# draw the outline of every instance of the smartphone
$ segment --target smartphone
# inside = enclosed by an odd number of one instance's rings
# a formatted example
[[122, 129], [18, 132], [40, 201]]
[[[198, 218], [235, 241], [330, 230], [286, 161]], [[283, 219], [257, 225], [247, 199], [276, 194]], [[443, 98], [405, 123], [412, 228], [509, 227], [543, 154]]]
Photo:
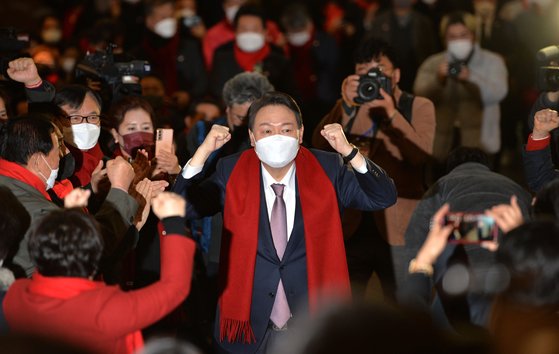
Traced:
[[453, 225], [453, 230], [448, 239], [448, 243], [458, 243], [475, 244], [484, 241], [495, 241], [498, 235], [498, 228], [493, 218], [482, 213], [460, 212], [451, 212], [446, 215], [444, 219], [444, 225]]
[[156, 130], [155, 154], [157, 157], [163, 151], [170, 153], [172, 152], [173, 140], [173, 129], [161, 129], [161, 128]]

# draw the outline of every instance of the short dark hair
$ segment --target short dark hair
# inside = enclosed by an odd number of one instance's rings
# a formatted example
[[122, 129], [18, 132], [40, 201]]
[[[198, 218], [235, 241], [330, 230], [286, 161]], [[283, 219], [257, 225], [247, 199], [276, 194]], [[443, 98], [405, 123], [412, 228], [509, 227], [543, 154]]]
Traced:
[[293, 3], [286, 7], [282, 15], [281, 19], [281, 23], [285, 30], [290, 30], [295, 31], [304, 29], [312, 20], [307, 8], [304, 4], [297, 3]]
[[235, 16], [233, 23], [233, 26], [236, 30], [240, 17], [245, 16], [252, 16], [260, 18], [262, 22], [263, 28], [266, 28], [266, 23], [267, 19], [264, 10], [260, 7], [256, 5], [251, 4], [247, 4], [240, 7]]
[[54, 148], [51, 135], [54, 131], [54, 126], [45, 116], [38, 114], [29, 114], [18, 118], [10, 119], [4, 124], [1, 130], [0, 139], [0, 156], [6, 160], [12, 162], [22, 165], [26, 165], [33, 154], [40, 153], [46, 155]]
[[29, 253], [36, 266], [40, 275], [49, 276], [75, 277], [88, 278], [97, 272], [103, 249], [103, 243], [101, 238], [98, 224], [93, 217], [77, 209], [59, 209], [51, 212], [38, 221], [30, 233], [28, 244]]
[[460, 165], [469, 162], [473, 162], [482, 164], [488, 167], [490, 167], [489, 159], [487, 154], [479, 148], [465, 147], [461, 146], [456, 148], [449, 153], [446, 162], [446, 172], [448, 173]]
[[384, 40], [374, 36], [367, 36], [361, 40], [354, 53], [354, 64], [359, 64], [368, 63], [372, 60], [379, 61], [381, 56], [385, 56], [392, 64], [395, 68], [399, 68], [400, 64], [394, 49], [389, 43]]
[[152, 124], [155, 129], [155, 114], [153, 108], [148, 101], [140, 96], [126, 96], [121, 99], [112, 105], [109, 114], [111, 124], [111, 127], [118, 131], [118, 129], [122, 123], [127, 112], [137, 109], [141, 109], [147, 112], [150, 117]]
[[550, 182], [543, 187], [536, 195], [535, 202], [533, 208], [534, 213], [536, 217], [550, 217], [559, 220], [559, 180], [555, 179]]
[[172, 0], [144, 0], [144, 12], [146, 17], [151, 15], [155, 8], [169, 3], [174, 5], [176, 1]]
[[255, 118], [259, 110], [267, 106], [274, 105], [279, 105], [283, 106], [287, 108], [294, 113], [297, 123], [298, 128], [301, 128], [303, 125], [302, 119], [302, 115], [299, 107], [293, 98], [287, 94], [280, 92], [275, 91], [273, 92], [267, 93], [257, 100], [252, 103], [249, 109], [247, 114], [248, 118], [248, 127], [251, 131], [253, 130]]
[[0, 199], [2, 202], [2, 208], [0, 208], [0, 260], [10, 259], [17, 251], [19, 244], [23, 238], [30, 224], [30, 215], [10, 189], [5, 186], [0, 186]]
[[79, 109], [82, 105], [85, 99], [86, 95], [90, 95], [90, 97], [98, 104], [100, 111], [102, 107], [102, 101], [99, 95], [95, 92], [87, 87], [83, 85], [75, 84], [71, 84], [63, 87], [56, 93], [54, 101], [56, 105], [60, 107], [64, 105], [68, 105], [73, 109]]
[[452, 25], [459, 24], [464, 25], [475, 37], [477, 22], [476, 17], [472, 14], [468, 12], [464, 11], [456, 11], [449, 13], [442, 18], [440, 22], [440, 35], [444, 42], [448, 28]]
[[273, 86], [264, 75], [256, 72], [244, 72], [234, 76], [225, 83], [222, 94], [225, 105], [229, 107], [235, 104], [243, 104], [248, 102], [252, 102], [262, 97], [266, 93], [274, 90]]
[[507, 268], [510, 274], [510, 285], [503, 295], [517, 302], [534, 306], [559, 305], [559, 256], [559, 227], [555, 221], [533, 221], [524, 224], [511, 231], [500, 239], [500, 244], [496, 256], [497, 260]]

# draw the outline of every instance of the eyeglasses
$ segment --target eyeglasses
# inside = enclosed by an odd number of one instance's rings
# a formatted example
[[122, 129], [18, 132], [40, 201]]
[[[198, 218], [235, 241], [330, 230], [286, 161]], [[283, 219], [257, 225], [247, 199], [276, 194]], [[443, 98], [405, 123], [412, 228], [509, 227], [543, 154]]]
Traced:
[[78, 124], [83, 123], [84, 119], [87, 123], [96, 124], [100, 122], [101, 116], [99, 115], [91, 115], [87, 116], [75, 115], [71, 115], [67, 117], [71, 123], [72, 124]]

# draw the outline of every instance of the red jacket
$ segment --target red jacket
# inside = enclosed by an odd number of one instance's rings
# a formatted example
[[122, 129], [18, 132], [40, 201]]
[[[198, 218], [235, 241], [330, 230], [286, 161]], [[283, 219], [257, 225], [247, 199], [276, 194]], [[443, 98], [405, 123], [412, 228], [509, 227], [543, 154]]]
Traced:
[[3, 303], [4, 313], [10, 329], [55, 338], [103, 353], [133, 353], [144, 345], [140, 330], [155, 322], [178, 306], [185, 298], [190, 290], [195, 244], [192, 240], [180, 235], [161, 236], [161, 276], [158, 282], [136, 291], [124, 292], [118, 287], [82, 278], [62, 277], [45, 277], [35, 273], [32, 279], [19, 279], [10, 288]]

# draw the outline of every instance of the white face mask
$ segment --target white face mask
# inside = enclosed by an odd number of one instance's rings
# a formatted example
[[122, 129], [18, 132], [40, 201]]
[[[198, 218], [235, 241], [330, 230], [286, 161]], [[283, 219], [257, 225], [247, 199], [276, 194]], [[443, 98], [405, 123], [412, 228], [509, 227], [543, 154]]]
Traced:
[[225, 15], [226, 18], [228, 22], [232, 24], [237, 13], [240, 7], [241, 6], [235, 5], [233, 6], [231, 6], [224, 9]]
[[177, 30], [177, 20], [173, 18], [167, 18], [165, 19], [160, 21], [155, 24], [154, 28], [154, 32], [160, 36], [164, 38], [170, 38], [174, 36]]
[[473, 44], [471, 40], [467, 39], [459, 39], [457, 40], [452, 40], [448, 42], [447, 50], [451, 54], [454, 59], [461, 60], [465, 60], [470, 54], [473, 48]]
[[302, 46], [306, 44], [310, 39], [311, 38], [311, 34], [307, 31], [303, 31], [301, 32], [297, 32], [289, 34], [287, 38], [289, 43], [294, 46]]
[[47, 165], [49, 167], [50, 173], [49, 177], [47, 179], [40, 171], [39, 173], [45, 180], [46, 184], [46, 188], [47, 190], [53, 188], [56, 179], [58, 174], [59, 169], [52, 169], [49, 164], [46, 160], [42, 154], [41, 156], [43, 160]]
[[242, 51], [247, 52], [255, 52], [259, 50], [264, 46], [265, 42], [264, 35], [254, 32], [245, 32], [237, 35], [236, 38], [236, 44]]
[[64, 135], [65, 141], [71, 145], [81, 150], [88, 150], [94, 147], [97, 142], [100, 135], [100, 126], [95, 124], [85, 123], [81, 123], [79, 124], [71, 125], [71, 127], [64, 127], [63, 131]]
[[272, 135], [274, 136], [265, 137], [255, 142], [255, 149], [256, 153], [261, 161], [273, 168], [280, 168], [285, 166], [295, 159], [296, 156], [299, 149], [299, 143], [297, 138], [281, 135]]

